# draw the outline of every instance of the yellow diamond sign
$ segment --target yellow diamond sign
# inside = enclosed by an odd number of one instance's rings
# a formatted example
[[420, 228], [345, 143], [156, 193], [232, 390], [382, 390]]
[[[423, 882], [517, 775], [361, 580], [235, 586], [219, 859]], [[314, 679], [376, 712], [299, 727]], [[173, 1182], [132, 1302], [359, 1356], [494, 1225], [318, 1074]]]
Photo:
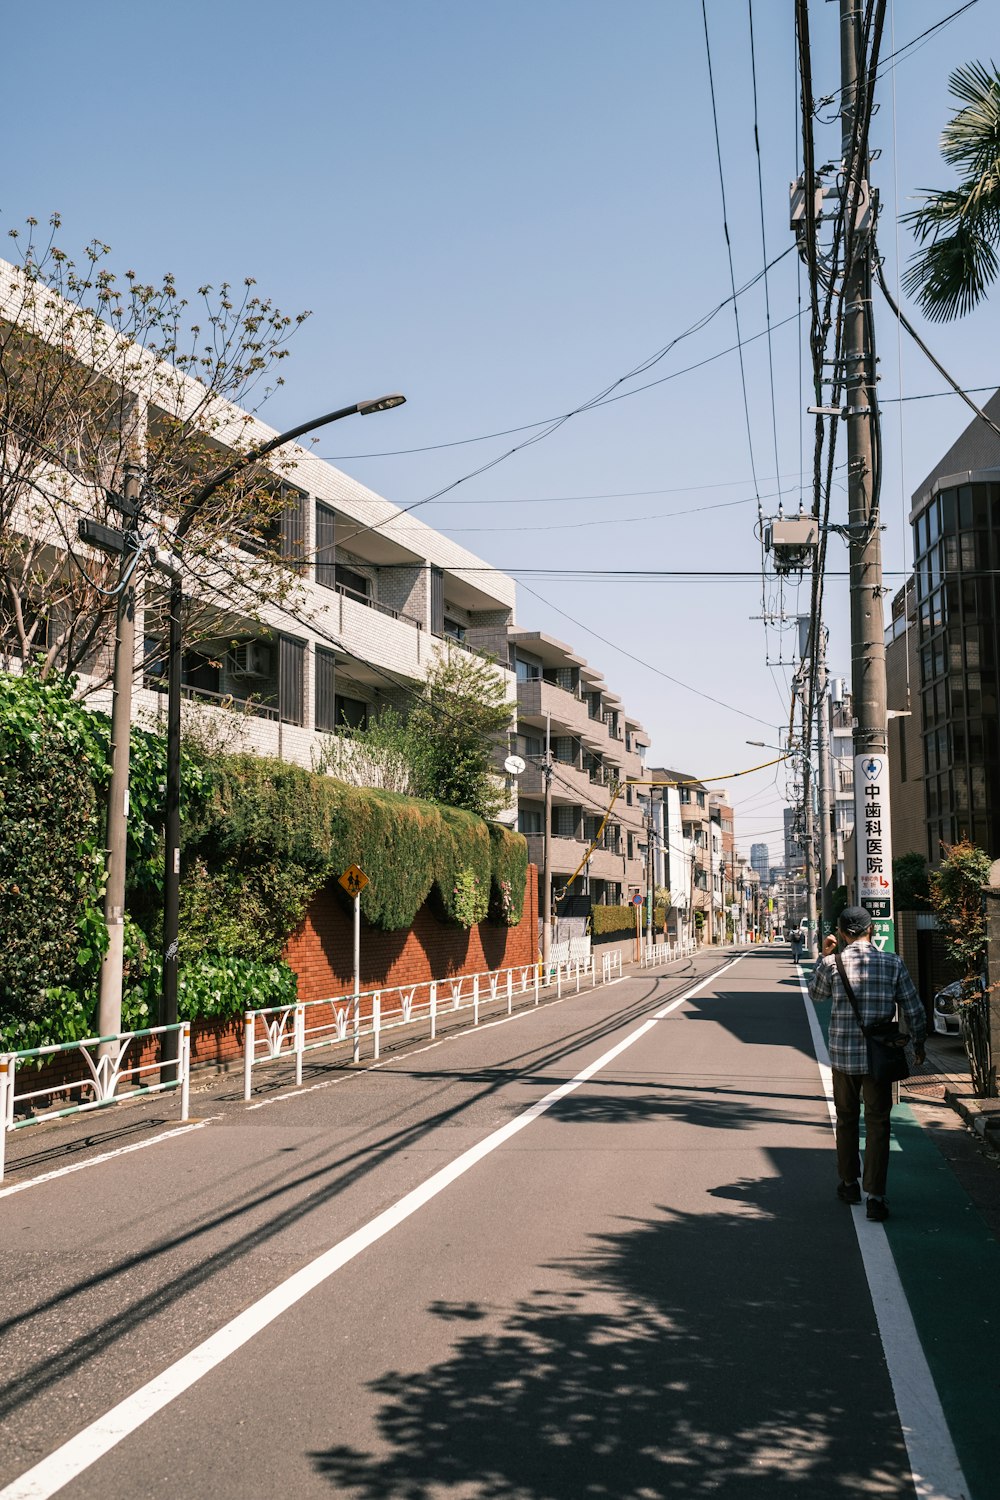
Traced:
[[358, 865], [352, 864], [339, 878], [339, 883], [352, 898], [357, 897], [369, 883], [369, 878]]

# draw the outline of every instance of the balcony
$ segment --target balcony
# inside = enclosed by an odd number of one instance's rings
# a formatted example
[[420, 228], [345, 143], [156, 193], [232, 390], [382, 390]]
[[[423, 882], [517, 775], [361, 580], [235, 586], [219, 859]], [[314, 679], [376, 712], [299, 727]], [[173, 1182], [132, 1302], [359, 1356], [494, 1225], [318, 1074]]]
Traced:
[[[555, 879], [571, 874], [583, 860], [589, 846], [589, 841], [554, 836], [552, 842], [552, 868]], [[588, 860], [587, 871], [591, 878], [599, 879], [622, 880], [624, 875], [622, 857], [620, 853], [598, 847]], [[529, 861], [542, 868], [544, 854], [544, 837], [540, 834], [528, 834], [527, 839]]]
[[[593, 781], [589, 773], [567, 763], [553, 760], [552, 794], [554, 805], [580, 804], [589, 812], [600, 811], [602, 816], [607, 809], [611, 794], [606, 786]], [[544, 781], [541, 763], [531, 761], [518, 779], [519, 796], [531, 799], [540, 799], [544, 797]]]
[[400, 610], [395, 609], [378, 601], [370, 595], [343, 583], [338, 582], [333, 585], [333, 591], [345, 597], [353, 599], [367, 607], [391, 618], [400, 620], [416, 630], [423, 630], [423, 624], [421, 620]]
[[589, 714], [587, 705], [578, 695], [538, 678], [517, 683], [518, 716], [541, 725], [548, 714], [553, 722], [554, 732], [558, 732], [557, 726], [563, 726], [597, 747], [608, 744], [610, 738], [607, 726], [601, 719], [596, 720]]

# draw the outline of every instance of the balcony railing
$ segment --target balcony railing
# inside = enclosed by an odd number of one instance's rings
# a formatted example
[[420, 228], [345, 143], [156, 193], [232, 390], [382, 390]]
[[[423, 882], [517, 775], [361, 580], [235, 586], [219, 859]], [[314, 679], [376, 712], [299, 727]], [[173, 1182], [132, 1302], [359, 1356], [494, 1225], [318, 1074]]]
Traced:
[[[181, 692], [182, 698], [188, 701], [203, 701], [228, 710], [235, 710], [275, 722], [279, 721], [279, 711], [277, 707], [267, 704], [252, 696], [241, 698], [231, 693], [224, 694], [188, 685], [182, 685]], [[143, 679], [143, 685], [146, 689], [162, 693], [167, 693], [167, 684], [165, 676], [146, 673]]]
[[348, 585], [338, 582], [333, 585], [334, 591], [340, 594], [392, 618], [401, 620], [418, 630], [424, 629], [420, 620], [402, 611], [382, 603], [369, 595]]

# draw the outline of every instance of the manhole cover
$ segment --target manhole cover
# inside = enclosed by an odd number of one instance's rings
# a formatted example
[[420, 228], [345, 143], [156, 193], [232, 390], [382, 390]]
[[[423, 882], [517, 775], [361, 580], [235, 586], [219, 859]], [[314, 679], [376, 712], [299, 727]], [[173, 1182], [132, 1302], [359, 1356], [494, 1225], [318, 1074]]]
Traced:
[[920, 1096], [938, 1099], [944, 1099], [945, 1095], [944, 1085], [936, 1082], [914, 1082], [907, 1080], [901, 1085], [906, 1092]]

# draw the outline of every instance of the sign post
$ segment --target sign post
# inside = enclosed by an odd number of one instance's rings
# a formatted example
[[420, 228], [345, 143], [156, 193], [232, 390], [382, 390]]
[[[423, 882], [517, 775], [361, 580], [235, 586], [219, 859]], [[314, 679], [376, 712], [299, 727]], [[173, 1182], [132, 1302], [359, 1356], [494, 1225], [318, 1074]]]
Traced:
[[369, 878], [358, 865], [352, 864], [339, 878], [339, 883], [353, 899], [353, 1012], [354, 1046], [353, 1059], [356, 1064], [360, 1056], [360, 895], [369, 882]]
[[855, 831], [859, 901], [873, 916], [872, 942], [880, 951], [895, 952], [894, 923], [892, 904], [892, 861], [888, 769], [888, 757], [884, 754], [866, 754], [854, 757]]

